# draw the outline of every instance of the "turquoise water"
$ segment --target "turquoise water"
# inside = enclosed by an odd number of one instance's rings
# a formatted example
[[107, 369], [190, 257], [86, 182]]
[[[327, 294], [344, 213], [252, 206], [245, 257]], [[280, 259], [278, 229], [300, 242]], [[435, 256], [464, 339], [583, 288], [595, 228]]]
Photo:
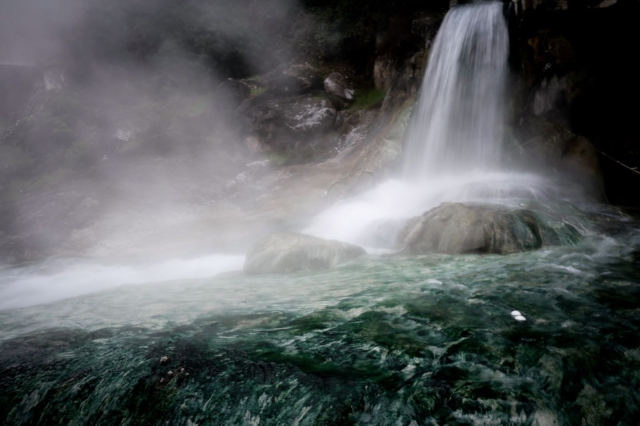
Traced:
[[[286, 425], [378, 424], [382, 425], [467, 424], [471, 425], [638, 424], [640, 412], [640, 235], [634, 223], [610, 220], [607, 233], [591, 232], [577, 245], [506, 256], [470, 256], [368, 257], [325, 272], [249, 277], [233, 272], [210, 278], [127, 285], [43, 305], [0, 311], [0, 423], [5, 424], [135, 425], [140, 424], [201, 425], [209, 424]], [[517, 321], [511, 313], [517, 309], [527, 321]]]

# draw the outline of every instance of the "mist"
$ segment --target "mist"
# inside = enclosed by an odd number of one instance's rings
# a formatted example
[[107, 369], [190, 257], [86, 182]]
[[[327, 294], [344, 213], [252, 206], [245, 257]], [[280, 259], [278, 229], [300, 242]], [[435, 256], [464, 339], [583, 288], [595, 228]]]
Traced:
[[[248, 78], [287, 64], [294, 54], [283, 40], [293, 15], [300, 12], [294, 3], [286, 0], [225, 2], [185, 1], [123, 1], [111, 2], [67, 0], [3, 2], [1, 14], [0, 61], [7, 85], [1, 108], [4, 127], [2, 154], [5, 163], [0, 190], [6, 199], [2, 211], [5, 233], [21, 236], [19, 243], [3, 248], [5, 260], [22, 261], [44, 257], [55, 244], [57, 251], [73, 256], [120, 254], [143, 239], [146, 247], [154, 246], [152, 233], [171, 226], [182, 227], [176, 236], [206, 232], [203, 218], [210, 219], [214, 210], [227, 201], [233, 180], [254, 161], [268, 169], [263, 157], [247, 149], [235, 109], [240, 105], [232, 90], [220, 84], [231, 78]], [[248, 240], [234, 246], [244, 248]], [[238, 193], [238, 203], [246, 202]]]
[[640, 288], [639, 144], [628, 101], [639, 87], [632, 66], [640, 4], [621, 0], [566, 2], [407, 0], [5, 0], [0, 3], [0, 424], [15, 425], [241, 425], [598, 424], [635, 424], [640, 407], [637, 383]]

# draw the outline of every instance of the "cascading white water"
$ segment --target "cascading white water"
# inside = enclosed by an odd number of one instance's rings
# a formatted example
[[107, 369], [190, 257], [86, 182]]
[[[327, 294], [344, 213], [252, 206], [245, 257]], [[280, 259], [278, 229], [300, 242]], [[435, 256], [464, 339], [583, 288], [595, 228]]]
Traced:
[[512, 204], [518, 199], [564, 198], [556, 184], [543, 176], [506, 170], [500, 163], [501, 149], [505, 128], [505, 113], [509, 44], [507, 27], [500, 2], [482, 2], [452, 8], [447, 14], [435, 41], [423, 82], [423, 87], [412, 118], [405, 143], [404, 180], [389, 181], [355, 199], [345, 201], [321, 213], [304, 232], [321, 237], [363, 245], [369, 249], [390, 248], [389, 242], [380, 244], [371, 236], [392, 222], [403, 223], [405, 219], [419, 215], [445, 202], [487, 201]]
[[500, 150], [504, 129], [505, 94], [507, 78], [507, 62], [509, 46], [508, 33], [500, 2], [469, 5], [454, 8], [447, 14], [435, 40], [423, 84], [422, 90], [406, 140], [405, 173], [408, 178], [440, 177], [444, 175], [475, 170], [495, 170], [499, 164]]

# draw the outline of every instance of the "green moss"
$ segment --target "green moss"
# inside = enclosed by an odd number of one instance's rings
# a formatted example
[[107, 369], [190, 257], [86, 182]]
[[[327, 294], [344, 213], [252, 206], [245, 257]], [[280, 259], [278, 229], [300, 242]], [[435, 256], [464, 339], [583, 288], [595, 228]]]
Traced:
[[372, 89], [365, 91], [356, 91], [354, 103], [351, 105], [350, 109], [356, 110], [360, 110], [372, 108], [381, 105], [385, 97], [386, 93], [384, 90], [378, 89]]
[[271, 163], [275, 165], [280, 166], [286, 163], [288, 159], [289, 158], [285, 155], [281, 153], [276, 152], [272, 152], [267, 154], [267, 158]]
[[250, 95], [250, 99], [252, 99], [256, 97], [265, 93], [266, 89], [265, 87], [255, 87], [251, 89]]

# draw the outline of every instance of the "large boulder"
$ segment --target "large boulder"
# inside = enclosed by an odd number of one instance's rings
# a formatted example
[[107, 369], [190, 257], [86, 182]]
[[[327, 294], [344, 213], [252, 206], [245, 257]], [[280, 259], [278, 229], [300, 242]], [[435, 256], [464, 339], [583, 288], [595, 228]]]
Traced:
[[507, 254], [538, 249], [544, 245], [572, 244], [579, 240], [580, 235], [576, 229], [561, 221], [554, 221], [550, 218], [526, 209], [513, 209], [502, 206], [485, 204], [472, 204], [444, 203], [419, 217], [410, 219], [398, 240], [403, 241], [400, 252], [416, 254], [436, 253], [455, 254], [475, 253], [482, 254]]
[[343, 109], [350, 105], [353, 102], [355, 90], [351, 86], [343, 75], [333, 71], [324, 81], [325, 92], [326, 91], [337, 110]]
[[332, 240], [327, 240], [307, 235], [295, 233], [283, 233], [272, 235], [254, 245], [248, 254], [244, 268], [246, 274], [283, 273], [301, 270], [314, 269], [328, 269], [339, 264], [352, 260], [366, 254], [364, 248]]

